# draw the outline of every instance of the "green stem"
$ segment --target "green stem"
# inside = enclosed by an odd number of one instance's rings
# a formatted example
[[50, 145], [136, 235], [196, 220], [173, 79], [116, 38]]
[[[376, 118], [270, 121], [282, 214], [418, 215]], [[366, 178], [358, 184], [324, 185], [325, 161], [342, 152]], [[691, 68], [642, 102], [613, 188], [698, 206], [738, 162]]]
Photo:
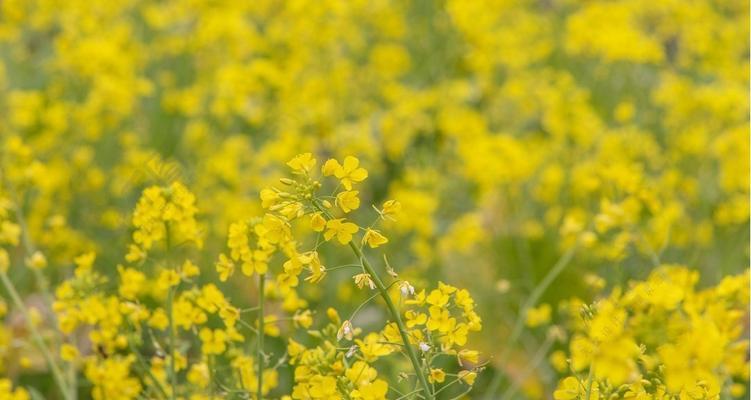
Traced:
[[264, 363], [263, 353], [264, 339], [264, 304], [265, 274], [258, 274], [258, 328], [257, 351], [257, 400], [262, 400]]
[[[565, 252], [548, 272], [541, 282], [536, 286], [528, 299], [526, 300], [517, 316], [513, 329], [505, 348], [498, 359], [499, 368], [506, 362], [512, 348], [519, 339], [523, 330], [525, 318], [528, 311], [537, 304], [540, 298], [552, 283], [572, 260], [578, 246], [574, 245]], [[486, 400], [491, 400], [500, 386], [503, 375], [499, 370], [489, 385], [485, 397]]]
[[169, 368], [171, 388], [170, 399], [176, 400], [177, 384], [176, 362], [175, 357], [176, 335], [174, 323], [173, 306], [175, 287], [170, 287], [168, 294], [167, 305], [169, 320], [169, 336], [170, 358], [170, 364]]
[[[17, 222], [21, 230], [21, 241], [25, 252], [28, 256], [34, 254], [37, 250], [30, 236], [30, 232], [24, 216], [23, 209], [19, 203], [15, 202], [13, 204]], [[38, 285], [47, 304], [51, 306], [54, 304], [54, 296], [50, 290], [49, 283], [43, 273], [36, 268], [32, 268], [33, 273]], [[71, 391], [68, 395], [72, 398], [77, 398], [77, 371], [74, 365], [66, 371], [69, 382]], [[52, 337], [53, 347], [58, 348], [60, 346], [57, 329]], [[52, 312], [51, 319], [54, 325], [58, 323], [56, 315]], [[14, 191], [12, 191], [14, 198], [18, 199]]]
[[0, 272], [0, 279], [15, 305], [22, 313], [26, 321], [33, 340], [47, 363], [52, 373], [54, 379], [62, 394], [63, 398], [72, 400], [71, 393], [68, 388], [62, 373], [55, 361], [53, 356], [33, 322], [30, 314], [13, 284], [5, 272]]
[[139, 365], [144, 372], [144, 373], [152, 382], [157, 391], [161, 394], [164, 399], [168, 397], [162, 386], [159, 381], [154, 375], [146, 362], [143, 357], [135, 346], [131, 338], [128, 336], [128, 343], [130, 351], [136, 356]]
[[210, 355], [209, 354], [207, 362], [208, 363], [209, 381], [209, 391], [210, 395], [209, 399], [212, 400], [215, 398], [215, 390], [214, 386], [215, 386], [214, 380], [215, 382], [214, 371], [214, 357]]
[[594, 376], [592, 363], [590, 366], [587, 381], [586, 395], [585, 400], [590, 400], [591, 396], [592, 389], [593, 383], [593, 376]]

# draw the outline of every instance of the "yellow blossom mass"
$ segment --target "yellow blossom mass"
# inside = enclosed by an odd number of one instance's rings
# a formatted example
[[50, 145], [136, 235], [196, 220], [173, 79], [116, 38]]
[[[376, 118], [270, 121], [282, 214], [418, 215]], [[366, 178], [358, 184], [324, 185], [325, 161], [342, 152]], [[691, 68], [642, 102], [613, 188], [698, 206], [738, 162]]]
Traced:
[[705, 0], [437, 0], [135, 0], [108, 2], [85, 0], [1, 0], [0, 9], [0, 400], [204, 400], [227, 399], [284, 400], [632, 399], [636, 400], [749, 399], [749, 105], [749, 1]]

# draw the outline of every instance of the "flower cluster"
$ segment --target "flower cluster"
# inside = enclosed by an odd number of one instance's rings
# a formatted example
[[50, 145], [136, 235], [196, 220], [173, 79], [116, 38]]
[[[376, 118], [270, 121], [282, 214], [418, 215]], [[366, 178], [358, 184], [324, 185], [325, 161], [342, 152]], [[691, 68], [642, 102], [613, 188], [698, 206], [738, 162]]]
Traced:
[[[38, 351], [43, 354], [63, 398], [73, 399], [79, 391], [77, 379], [85, 379], [91, 386], [89, 394], [93, 399], [182, 398], [201, 400], [239, 395], [258, 399], [277, 396], [295, 399], [345, 399], [384, 400], [390, 391], [406, 398], [432, 398], [440, 393], [469, 392], [481, 367], [478, 351], [466, 349], [469, 331], [480, 332], [481, 322], [468, 291], [444, 284], [427, 294], [403, 279], [386, 263], [386, 279], [369, 263], [367, 254], [390, 242], [377, 226], [379, 222], [396, 219], [401, 203], [391, 199], [375, 210], [373, 223], [364, 228], [354, 222], [361, 201], [356, 186], [367, 178], [367, 171], [351, 156], [340, 163], [332, 158], [322, 168], [323, 177], [332, 176], [332, 183], [318, 181], [315, 158], [308, 152], [287, 162], [293, 177], [280, 180], [288, 191], [272, 188], [261, 190], [261, 205], [268, 210], [262, 216], [245, 218], [229, 224], [225, 251], [213, 261], [219, 284], [201, 266], [200, 217], [194, 195], [181, 183], [145, 188], [132, 215], [133, 231], [126, 255], [111, 277], [95, 250], [75, 256], [73, 273], [53, 289], [51, 309], [53, 317], [47, 321], [14, 297], [33, 333]], [[355, 268], [350, 285], [373, 293], [343, 321], [336, 310], [329, 307], [323, 327], [308, 306], [303, 286], [315, 287], [323, 283], [328, 273]], [[357, 325], [358, 313], [378, 296], [386, 304], [383, 328], [367, 333]], [[18, 245], [22, 224], [13, 223], [11, 211], [3, 211], [7, 245]], [[333, 256], [343, 248], [357, 263], [327, 269], [323, 262], [323, 251]], [[246, 308], [247, 297], [227, 295], [224, 285], [236, 283], [253, 289], [255, 300]], [[375, 363], [382, 358], [396, 365], [411, 365], [411, 372], [397, 378]], [[7, 290], [15, 294], [15, 287], [8, 277], [11, 258], [3, 248], [0, 275]], [[38, 272], [47, 265], [46, 257], [37, 250], [26, 259], [27, 268]], [[276, 353], [265, 346], [263, 340], [281, 337], [287, 342], [285, 354]], [[276, 392], [283, 374], [291, 374], [293, 385]], [[14, 399], [25, 399], [26, 390], [3, 388]], [[38, 336], [41, 328], [53, 335], [53, 342]], [[330, 186], [334, 188], [330, 196], [319, 193]], [[445, 361], [456, 357], [453, 367]], [[327, 250], [326, 242], [337, 243]]]
[[743, 325], [749, 299], [748, 274], [726, 277], [716, 286], [701, 290], [696, 289], [699, 274], [683, 266], [666, 265], [658, 268], [644, 281], [632, 282], [626, 290], [619, 289], [591, 305], [583, 305], [579, 302], [571, 302], [567, 309], [571, 316], [571, 337], [566, 354], [556, 352], [552, 358], [553, 366], [568, 376], [561, 380], [553, 397], [558, 400], [623, 398], [628, 399], [714, 399], [743, 396], [749, 372], [748, 356], [749, 342]]
[[[319, 169], [324, 178], [333, 177], [332, 184], [319, 180], [317, 161], [310, 152], [296, 156], [288, 162], [293, 177], [280, 179], [285, 189], [267, 188], [260, 192], [263, 205], [269, 212], [263, 220], [282, 224], [280, 237], [288, 237], [295, 221], [317, 236], [312, 250], [301, 252], [293, 249], [276, 284], [283, 286], [291, 281], [297, 285], [297, 277], [305, 267], [309, 272], [305, 280], [314, 283], [320, 282], [328, 271], [318, 256], [327, 241], [350, 248], [357, 263], [343, 266], [360, 269], [352, 278], [357, 288], [376, 292], [356, 309], [350, 318], [342, 321], [335, 309], [328, 310], [329, 324], [320, 330], [309, 332], [319, 343], [311, 349], [291, 339], [288, 348], [295, 369], [292, 399], [384, 399], [389, 388], [398, 393], [403, 393], [378, 377], [378, 371], [371, 365], [377, 360], [395, 353], [404, 355], [412, 365], [412, 376], [418, 389], [413, 389], [408, 395], [432, 398], [436, 393], [452, 390], [454, 384], [464, 383], [470, 391], [479, 368], [479, 353], [465, 348], [469, 331], [481, 331], [481, 319], [474, 310], [474, 302], [468, 291], [442, 283], [426, 297], [424, 288], [418, 292], [408, 281], [400, 280], [398, 274], [387, 262], [384, 266], [388, 278], [382, 277], [370, 263], [367, 254], [388, 243], [389, 239], [376, 227], [382, 221], [395, 219], [402, 206], [397, 200], [386, 200], [380, 208], [373, 205], [375, 212], [373, 221], [365, 228], [356, 223], [351, 214], [360, 207], [361, 200], [356, 185], [368, 178], [368, 171], [361, 167], [357, 158], [348, 155], [341, 163], [335, 159], [328, 159]], [[379, 332], [365, 333], [353, 323], [358, 311], [377, 296], [385, 302], [391, 321]], [[437, 366], [441, 356], [458, 354], [458, 365], [466, 368], [450, 375], [458, 378], [445, 382], [447, 373]], [[329, 187], [334, 189], [329, 195], [320, 194]], [[460, 319], [450, 316], [453, 311]]]

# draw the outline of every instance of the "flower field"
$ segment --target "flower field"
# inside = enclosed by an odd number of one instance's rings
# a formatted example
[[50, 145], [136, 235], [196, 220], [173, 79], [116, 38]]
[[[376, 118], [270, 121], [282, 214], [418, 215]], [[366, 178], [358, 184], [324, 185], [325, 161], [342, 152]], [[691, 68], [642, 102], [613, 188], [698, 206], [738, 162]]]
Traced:
[[620, 399], [649, 400], [747, 399], [749, 390], [749, 3], [738, 0], [125, 0], [0, 0], [0, 400], [262, 399], [301, 400]]

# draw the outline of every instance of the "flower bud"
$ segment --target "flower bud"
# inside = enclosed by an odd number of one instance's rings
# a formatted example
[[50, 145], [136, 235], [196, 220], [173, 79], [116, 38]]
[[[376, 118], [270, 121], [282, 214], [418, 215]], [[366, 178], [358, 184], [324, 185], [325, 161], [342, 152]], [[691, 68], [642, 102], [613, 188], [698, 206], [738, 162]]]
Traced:
[[400, 286], [400, 289], [402, 296], [414, 295], [415, 291], [415, 288], [407, 281], [403, 281]]

